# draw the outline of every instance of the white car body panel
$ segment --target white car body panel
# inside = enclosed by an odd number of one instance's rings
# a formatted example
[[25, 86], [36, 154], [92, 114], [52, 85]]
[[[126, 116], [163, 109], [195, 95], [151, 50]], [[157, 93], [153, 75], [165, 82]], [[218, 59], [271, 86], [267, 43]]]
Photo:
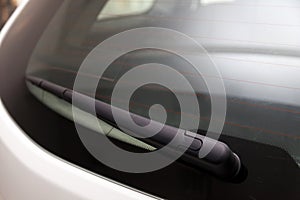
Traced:
[[118, 199], [127, 200], [153, 199], [153, 197], [141, 193], [99, 176], [92, 174], [64, 161], [45, 151], [28, 138], [18, 126], [14, 122], [9, 115], [0, 100], [0, 164], [0, 193], [5, 200], [26, 199], [40, 199], [47, 200], [60, 199], [64, 200], [95, 199]]

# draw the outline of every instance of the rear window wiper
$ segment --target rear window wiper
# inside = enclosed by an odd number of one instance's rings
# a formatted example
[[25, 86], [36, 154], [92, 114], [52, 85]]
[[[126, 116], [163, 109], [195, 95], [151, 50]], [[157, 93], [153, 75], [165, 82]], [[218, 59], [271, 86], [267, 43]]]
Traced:
[[[194, 168], [207, 171], [219, 178], [225, 180], [239, 181], [242, 171], [242, 164], [238, 155], [233, 152], [225, 143], [203, 136], [187, 130], [180, 129], [167, 125], [163, 125], [159, 122], [154, 122], [162, 128], [159, 133], [149, 138], [137, 138], [140, 140], [151, 145], [157, 149], [169, 144], [170, 141], [174, 138], [176, 134], [181, 134], [180, 141], [176, 142], [176, 146], [171, 146], [175, 150], [182, 147], [187, 149], [181, 158], [185, 163]], [[46, 80], [31, 76], [27, 76], [26, 80], [32, 84], [72, 104], [72, 97], [75, 92], [78, 99], [79, 105], [76, 105], [78, 108], [90, 113], [91, 113], [90, 107], [91, 97], [74, 91], [70, 89], [55, 84]], [[118, 126], [113, 117], [111, 105], [95, 99], [95, 109], [98, 118], [110, 124], [115, 127], [122, 129], [130, 130], [130, 127], [118, 127]], [[199, 151], [204, 145], [204, 141], [209, 145], [213, 145], [211, 151], [203, 158], [199, 158]], [[130, 116], [136, 121], [142, 124], [150, 124], [150, 119], [131, 113]], [[114, 113], [124, 114], [124, 112], [128, 113], [129, 112], [118, 108], [113, 108], [115, 109]], [[144, 136], [144, 133], [135, 132], [135, 134]], [[144, 130], [147, 132], [151, 132], [151, 130]]]

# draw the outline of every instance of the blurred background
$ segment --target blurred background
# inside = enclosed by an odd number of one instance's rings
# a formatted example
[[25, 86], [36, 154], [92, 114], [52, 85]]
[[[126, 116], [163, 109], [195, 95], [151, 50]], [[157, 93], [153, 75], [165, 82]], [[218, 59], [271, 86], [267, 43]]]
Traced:
[[22, 0], [0, 0], [0, 31], [4, 25], [9, 18], [12, 13]]

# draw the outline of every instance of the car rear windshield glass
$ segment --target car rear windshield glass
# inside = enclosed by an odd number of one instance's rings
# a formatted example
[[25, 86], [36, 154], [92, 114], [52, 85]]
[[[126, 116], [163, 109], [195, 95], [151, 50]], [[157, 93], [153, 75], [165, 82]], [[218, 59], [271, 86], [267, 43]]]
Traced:
[[[300, 53], [300, 1], [292, 0], [260, 0], [254, 1], [240, 0], [103, 0], [78, 0], [64, 2], [45, 31], [37, 45], [29, 63], [27, 73], [44, 79], [72, 90], [75, 77], [80, 66], [88, 54], [100, 43], [114, 35], [127, 30], [144, 27], [158, 27], [171, 29], [184, 33], [202, 45], [220, 71], [225, 86], [227, 98], [227, 112], [225, 124], [222, 134], [284, 148], [299, 164], [300, 162]], [[191, 73], [189, 63], [182, 60], [170, 52], [154, 49], [142, 49], [127, 53], [115, 60], [101, 78], [96, 96], [99, 100], [110, 103], [113, 89], [116, 84], [123, 74], [138, 65], [150, 63], [160, 63], [179, 68], [183, 75], [191, 79], [200, 78]], [[149, 108], [154, 104], [160, 104], [164, 106], [168, 114], [167, 123], [173, 126], [177, 126], [180, 120], [180, 107], [173, 93], [163, 86], [150, 84], [139, 89], [131, 98], [130, 111], [143, 116], [149, 117]], [[193, 112], [185, 113], [186, 118], [200, 121], [199, 129], [207, 130], [211, 113], [211, 102], [208, 94], [199, 92], [197, 96], [201, 110], [201, 118], [194, 117]], [[184, 51], [192, 51], [187, 45], [178, 43], [177, 45]], [[91, 79], [96, 78], [92, 72], [79, 75]], [[132, 79], [132, 83], [124, 83], [124, 90], [136, 81]], [[92, 95], [87, 85], [85, 94]], [[180, 91], [182, 95], [188, 98], [190, 94]], [[103, 67], [99, 62], [93, 70]], [[145, 40], [149, 37], [145, 33]], [[107, 55], [111, 54], [108, 48]]]

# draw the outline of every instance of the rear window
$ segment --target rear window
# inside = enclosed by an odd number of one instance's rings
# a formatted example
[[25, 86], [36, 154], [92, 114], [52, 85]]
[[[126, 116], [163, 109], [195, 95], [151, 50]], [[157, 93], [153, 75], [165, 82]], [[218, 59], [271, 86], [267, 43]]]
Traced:
[[[299, 124], [300, 104], [299, 60], [300, 40], [300, 2], [295, 0], [277, 1], [202, 0], [181, 1], [173, 0], [110, 0], [108, 1], [65, 1], [41, 38], [29, 63], [27, 73], [50, 81], [68, 88], [72, 88], [77, 70], [90, 51], [103, 41], [112, 36], [126, 30], [143, 27], [156, 27], [169, 28], [186, 34], [201, 44], [207, 51], [221, 72], [226, 89], [228, 105], [225, 126], [222, 134], [279, 147], [285, 149], [299, 165], [300, 159], [300, 128]], [[114, 62], [101, 80], [102, 86], [98, 88], [96, 97], [100, 100], [110, 103], [113, 88], [122, 75], [135, 66], [151, 62], [160, 62], [180, 65], [181, 70], [185, 76], [195, 78], [189, 71], [188, 64], [180, 61], [169, 52], [148, 49], [143, 51], [135, 51], [124, 55]], [[154, 104], [162, 104], [166, 109], [168, 113], [167, 123], [173, 126], [178, 126], [180, 109], [178, 103], [172, 94], [164, 88], [156, 85], [150, 85], [141, 90], [132, 97], [131, 111], [149, 118], [148, 108]], [[199, 119], [193, 117], [192, 111], [185, 116], [191, 120], [200, 120], [200, 130], [207, 130], [211, 113], [210, 106], [210, 100], [205, 93], [199, 100], [203, 118]], [[93, 78], [93, 71], [81, 75], [87, 78]], [[91, 93], [86, 86], [86, 95]], [[100, 62], [95, 69], [102, 67]], [[188, 47], [181, 48], [188, 51]]]

